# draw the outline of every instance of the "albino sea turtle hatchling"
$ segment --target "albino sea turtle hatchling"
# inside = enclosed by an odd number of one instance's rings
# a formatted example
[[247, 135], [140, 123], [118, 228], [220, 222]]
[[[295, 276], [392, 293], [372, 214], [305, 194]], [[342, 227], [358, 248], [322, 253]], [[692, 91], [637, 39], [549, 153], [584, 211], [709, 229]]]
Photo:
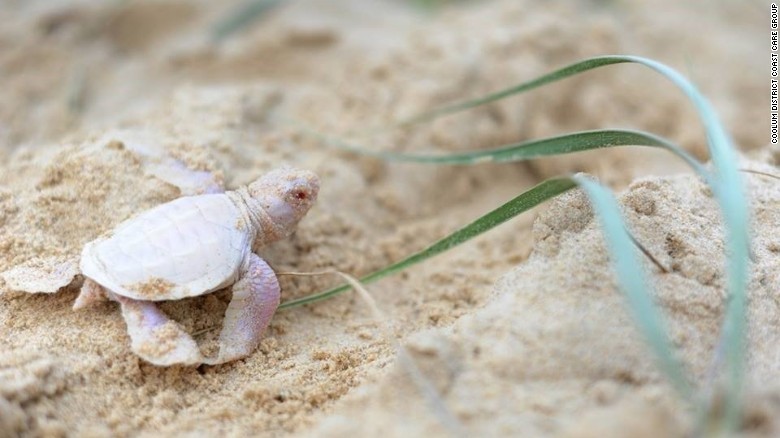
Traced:
[[[182, 197], [151, 209], [120, 224], [111, 232], [87, 244], [82, 251], [80, 268], [85, 280], [73, 308], [77, 309], [99, 300], [110, 299], [120, 303], [134, 352], [144, 359], [156, 365], [223, 363], [247, 356], [256, 348], [279, 303], [280, 287], [273, 271], [252, 249], [288, 236], [317, 199], [319, 187], [318, 178], [312, 172], [287, 168], [270, 172], [247, 186], [234, 191]], [[155, 301], [173, 300], [205, 294], [233, 284], [233, 293], [219, 338], [219, 354], [215, 357], [203, 357], [195, 341], [156, 306]]]

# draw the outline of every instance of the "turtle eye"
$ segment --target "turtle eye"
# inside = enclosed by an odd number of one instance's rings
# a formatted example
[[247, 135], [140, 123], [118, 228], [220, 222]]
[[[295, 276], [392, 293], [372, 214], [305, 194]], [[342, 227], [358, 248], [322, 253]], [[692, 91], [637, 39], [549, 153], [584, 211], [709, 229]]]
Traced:
[[304, 200], [308, 198], [308, 194], [304, 191], [302, 190], [298, 190], [293, 193], [293, 195], [294, 197], [299, 200]]

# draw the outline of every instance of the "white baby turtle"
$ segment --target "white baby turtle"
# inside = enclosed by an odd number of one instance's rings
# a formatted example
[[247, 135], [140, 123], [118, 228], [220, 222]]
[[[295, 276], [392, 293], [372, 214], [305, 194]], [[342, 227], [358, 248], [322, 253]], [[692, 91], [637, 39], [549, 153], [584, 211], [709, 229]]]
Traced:
[[[151, 363], [163, 366], [178, 364], [219, 364], [247, 356], [256, 348], [279, 303], [280, 289], [276, 276], [267, 263], [254, 253], [252, 249], [289, 236], [316, 200], [319, 188], [318, 178], [312, 172], [287, 168], [270, 172], [249, 185], [234, 191], [182, 197], [154, 208], [121, 223], [111, 232], [87, 244], [82, 251], [79, 267], [85, 280], [73, 309], [107, 298], [120, 303], [134, 352]], [[220, 348], [217, 357], [203, 357], [194, 339], [156, 307], [155, 301], [172, 300], [201, 295], [232, 285], [233, 297], [227, 309], [219, 340]]]

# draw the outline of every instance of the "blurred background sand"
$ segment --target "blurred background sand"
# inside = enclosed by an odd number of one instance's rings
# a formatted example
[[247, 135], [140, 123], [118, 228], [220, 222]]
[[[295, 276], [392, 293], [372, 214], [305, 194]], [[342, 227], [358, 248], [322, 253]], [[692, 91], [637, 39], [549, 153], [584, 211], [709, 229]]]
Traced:
[[[654, 58], [681, 70], [711, 99], [751, 167], [773, 171], [777, 153], [766, 146], [769, 129], [765, 101], [767, 11], [757, 2], [589, 1], [578, 3], [523, 0], [462, 1], [427, 10], [415, 2], [396, 0], [286, 1], [243, 31], [215, 43], [212, 29], [241, 4], [232, 2], [128, 0], [119, 2], [4, 0], [0, 16], [0, 273], [17, 266], [57, 264], [78, 255], [82, 245], [127, 217], [178, 196], [178, 189], [160, 180], [131, 145], [140, 143], [196, 169], [213, 172], [230, 188], [246, 183], [283, 163], [313, 169], [323, 180], [319, 202], [292, 237], [260, 252], [277, 271], [316, 271], [333, 268], [358, 276], [405, 257], [549, 176], [584, 170], [621, 191], [628, 218], [640, 238], [673, 272], [654, 276], [660, 302], [669, 313], [674, 338], [694, 375], [704, 380], [722, 307], [722, 251], [717, 212], [706, 190], [692, 177], [666, 177], [686, 169], [669, 155], [635, 148], [577, 155], [520, 164], [491, 164], [462, 168], [383, 163], [336, 152], [296, 132], [286, 121], [298, 120], [334, 135], [379, 125], [446, 102], [475, 96], [523, 81], [585, 57], [606, 54], [635, 54]], [[363, 300], [351, 293], [323, 303], [278, 312], [260, 349], [246, 360], [215, 367], [157, 369], [131, 354], [123, 321], [114, 303], [77, 313], [70, 310], [80, 281], [54, 295], [19, 293], [0, 283], [0, 435], [58, 436], [249, 435], [445, 435], [459, 428], [473, 436], [656, 436], [689, 434], [691, 417], [673, 397], [637, 336], [614, 284], [600, 235], [584, 198], [573, 192], [540, 211], [530, 212], [447, 254], [368, 287], [398, 341], [404, 344], [439, 396], [438, 405], [422, 394]], [[464, 151], [577, 130], [614, 127], [640, 129], [673, 138], [703, 160], [707, 157], [702, 129], [690, 105], [670, 83], [636, 65], [607, 67], [518, 97], [409, 129], [355, 139], [373, 148], [403, 151]], [[780, 403], [778, 376], [778, 218], [776, 181], [750, 176], [755, 222], [751, 375], [745, 435], [773, 436]], [[219, 325], [230, 294], [225, 292], [163, 305], [165, 311], [194, 333]], [[283, 301], [323, 289], [338, 279], [283, 277]], [[214, 342], [212, 330], [200, 336], [206, 346]]]

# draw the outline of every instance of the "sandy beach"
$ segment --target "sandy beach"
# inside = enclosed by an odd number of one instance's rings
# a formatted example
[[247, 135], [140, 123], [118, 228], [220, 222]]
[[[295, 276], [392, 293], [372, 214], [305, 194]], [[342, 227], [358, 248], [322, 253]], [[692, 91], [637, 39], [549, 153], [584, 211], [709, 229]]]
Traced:
[[[278, 311], [255, 354], [219, 366], [155, 367], [133, 354], [118, 304], [109, 302], [76, 312], [71, 309], [83, 281], [76, 268], [82, 247], [124, 220], [182, 195], [167, 165], [207, 175], [220, 187], [235, 189], [282, 165], [316, 171], [321, 181], [319, 200], [291, 237], [260, 249], [259, 253], [277, 272], [338, 270], [359, 277], [421, 249], [549, 177], [585, 171], [616, 191], [631, 230], [670, 272], [647, 269], [681, 358], [697, 383], [705, 383], [724, 309], [724, 245], [719, 210], [710, 190], [673, 155], [646, 148], [616, 148], [519, 163], [458, 166], [389, 163], [336, 150], [297, 129], [302, 124], [376, 150], [442, 153], [474, 150], [580, 130], [611, 128], [639, 129], [670, 138], [704, 161], [708, 159], [704, 130], [690, 102], [666, 79], [636, 65], [612, 66], [433, 122], [368, 135], [365, 131], [446, 103], [481, 96], [587, 57], [608, 54], [639, 54], [666, 63], [690, 78], [711, 101], [740, 151], [740, 167], [776, 174], [780, 150], [767, 144], [768, 6], [735, 2], [615, 1], [561, 2], [506, 0], [447, 2], [428, 10], [421, 2], [394, 0], [282, 1], [243, 30], [215, 41], [214, 29], [242, 3], [198, 0], [58, 1], [6, 0], [0, 12], [0, 271], [0, 374], [0, 436], [395, 436], [684, 437], [693, 434], [694, 416], [668, 385], [633, 323], [615, 279], [601, 233], [585, 195], [572, 191], [432, 260], [366, 286], [383, 318], [359, 294], [347, 293], [327, 301]], [[750, 343], [742, 437], [768, 437], [780, 435], [780, 180], [745, 173], [752, 218], [752, 257], [749, 302]], [[162, 303], [161, 308], [208, 351], [213, 350], [231, 293], [229, 288], [209, 295]], [[338, 285], [337, 276], [280, 277], [283, 302]], [[54, 278], [66, 279], [58, 293], [24, 293], [11, 285], [28, 267], [52, 274], [33, 279], [46, 289]]]

